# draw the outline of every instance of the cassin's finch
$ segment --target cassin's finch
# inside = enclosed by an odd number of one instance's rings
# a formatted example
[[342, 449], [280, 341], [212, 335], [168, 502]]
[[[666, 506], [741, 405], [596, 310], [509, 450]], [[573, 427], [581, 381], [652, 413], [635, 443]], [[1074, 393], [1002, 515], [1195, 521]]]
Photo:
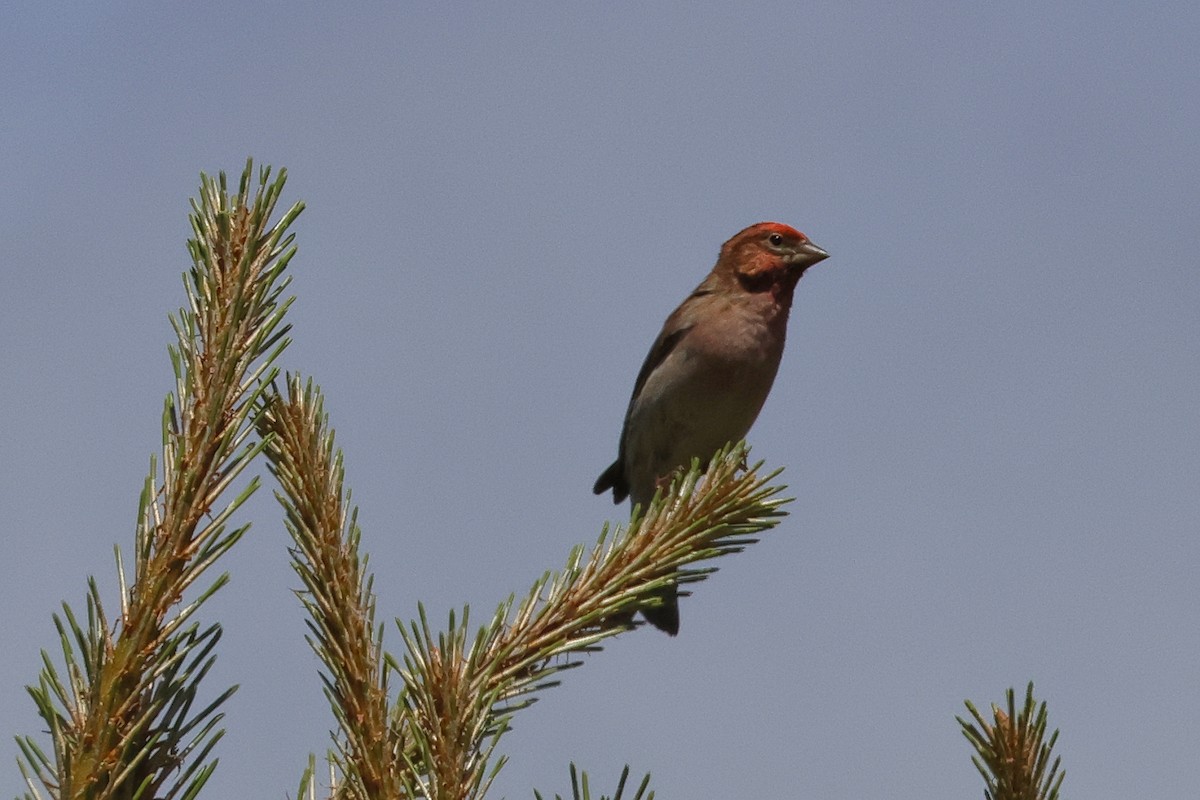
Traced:
[[[617, 460], [602, 473], [593, 487], [596, 495], [611, 489], [616, 503], [628, 497], [645, 508], [662, 481], [695, 458], [705, 461], [728, 443], [743, 439], [763, 406], [777, 372], [784, 346], [788, 317], [796, 284], [806, 269], [829, 256], [795, 228], [769, 221], [748, 227], [726, 242], [712, 271], [666, 321], [639, 372], [625, 418]], [[673, 636], [679, 631], [678, 595], [672, 587], [657, 604], [640, 609], [647, 622]]]

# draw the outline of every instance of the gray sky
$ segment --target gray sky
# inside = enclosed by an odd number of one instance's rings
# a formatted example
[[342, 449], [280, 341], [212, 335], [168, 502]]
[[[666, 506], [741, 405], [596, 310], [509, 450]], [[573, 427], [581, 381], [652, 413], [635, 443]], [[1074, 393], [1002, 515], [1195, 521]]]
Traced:
[[[750, 441], [797, 497], [784, 524], [685, 599], [677, 640], [647, 630], [617, 641], [517, 719], [494, 798], [566, 790], [571, 759], [610, 791], [622, 764], [653, 773], [659, 797], [981, 797], [982, 788], [954, 719], [966, 697], [984, 705], [1032, 679], [1049, 706], [1072, 797], [1185, 797], [1200, 781], [1200, 642], [1197, 571], [1200, 566], [1200, 147], [1200, 5], [1178, 4], [841, 4], [739, 4], [699, 11], [694, 4], [479, 4], [255, 9], [241, 4], [20, 4], [0, 27], [0, 374], [0, 521], [6, 552], [0, 566], [0, 718], [8, 735], [41, 729], [22, 686], [36, 680], [40, 649], [56, 647], [50, 617], [64, 598], [80, 609], [87, 575], [96, 573], [114, 610], [113, 543], [129, 554], [137, 499], [170, 382], [167, 312], [182, 304], [188, 205], [202, 171], [239, 173], [248, 155], [291, 172], [285, 199], [309, 204], [296, 226], [294, 340], [282, 364], [316, 378], [327, 394], [386, 619], [413, 616], [419, 599], [437, 620], [464, 602], [481, 618], [626, 512], [589, 491], [612, 457], [633, 377], [662, 320], [710, 268], [720, 243], [745, 225], [770, 218], [797, 226], [833, 255], [801, 282], [781, 374]], [[309, 751], [324, 752], [331, 721], [307, 644], [279, 513], [266, 490], [247, 509], [256, 526], [225, 563], [233, 581], [202, 614], [226, 627], [211, 693], [238, 682], [208, 797], [280, 797], [292, 792]], [[11, 738], [0, 764], [0, 793], [22, 791]]]

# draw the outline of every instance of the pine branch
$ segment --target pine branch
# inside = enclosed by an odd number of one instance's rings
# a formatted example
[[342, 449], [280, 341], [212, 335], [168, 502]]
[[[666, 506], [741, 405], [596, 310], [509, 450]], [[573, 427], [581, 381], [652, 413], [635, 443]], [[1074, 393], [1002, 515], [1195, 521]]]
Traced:
[[325, 665], [324, 688], [340, 730], [332, 763], [341, 777], [335, 796], [355, 798], [402, 798], [416, 795], [406, 780], [408, 748], [404, 727], [391, 725], [387, 677], [382, 660], [382, 629], [375, 626], [375, 599], [371, 589], [372, 577], [366, 574], [366, 557], [360, 560], [358, 550], [360, 534], [355, 513], [345, 514], [350, 493], [343, 491], [344, 472], [342, 454], [336, 450], [318, 388], [289, 376], [286, 398], [275, 393], [265, 399], [259, 426], [269, 444], [266, 451], [270, 468], [282, 488], [275, 495], [284, 508], [286, 526], [294, 542], [293, 565], [305, 588], [297, 593], [309, 615], [309, 643]]
[[490, 762], [498, 740], [516, 712], [534, 702], [538, 691], [558, 685], [558, 673], [580, 665], [579, 654], [598, 651], [603, 640], [632, 628], [632, 612], [657, 597], [679, 571], [683, 582], [701, 581], [716, 568], [687, 569], [696, 562], [742, 550], [756, 534], [774, 526], [783, 515], [780, 487], [768, 485], [780, 472], [758, 476], [761, 464], [745, 469], [747, 449], [741, 443], [717, 454], [703, 474], [697, 461], [624, 530], [610, 537], [607, 526], [592, 550], [574, 549], [563, 572], [539, 579], [518, 606], [510, 597], [471, 641], [466, 613], [460, 625], [451, 617], [448, 633], [433, 635], [424, 614], [407, 629], [400, 627], [408, 651], [400, 672], [404, 687], [399, 710], [417, 747], [424, 796], [442, 798], [482, 798], [504, 761]]
[[[572, 789], [572, 800], [592, 800], [587, 772], [579, 773], [573, 762], [570, 766], [570, 774]], [[624, 800], [624, 793], [630, 772], [627, 764], [621, 773], [615, 793], [610, 798], [605, 795], [600, 795], [599, 800]], [[654, 800], [655, 793], [648, 790], [651, 775], [646, 774], [641, 782], [635, 790], [631, 800]], [[534, 795], [536, 800], [543, 800], [542, 795], [535, 790]], [[555, 794], [555, 800], [563, 800], [562, 796]]]
[[272, 363], [288, 343], [284, 314], [292, 300], [282, 298], [289, 281], [282, 275], [295, 250], [288, 228], [303, 207], [297, 203], [273, 227], [269, 222], [286, 179], [284, 171], [272, 183], [269, 168], [261, 170], [252, 194], [253, 164], [247, 163], [236, 195], [228, 194], [224, 172], [215, 180], [202, 175], [199, 201], [192, 201], [190, 253], [194, 264], [185, 278], [188, 305], [170, 318], [179, 341], [169, 350], [177, 385], [163, 407], [161, 480], [154, 460], [140, 496], [132, 583], [117, 552], [121, 607], [116, 622], [109, 621], [94, 581], [89, 581], [84, 622], [64, 603], [62, 617], [55, 616], [65, 668], [61, 675], [47, 653], [38, 685], [28, 689], [51, 733], [52, 756], [41, 750], [30, 736], [19, 739], [30, 797], [42, 797], [39, 785], [53, 798], [191, 798], [216, 766], [207, 760], [222, 734], [218, 709], [237, 687], [228, 689], [203, 708], [194, 709], [200, 685], [214, 661], [220, 626], [202, 627], [192, 619], [201, 604], [228, 580], [222, 574], [184, 606], [184, 596], [210, 567], [237, 542], [249, 526], [228, 529], [229, 519], [259, 485], [255, 478], [231, 501], [222, 498], [263, 446], [249, 440], [263, 383], [273, 375]]
[[975, 750], [972, 760], [986, 782], [985, 797], [989, 800], [1057, 800], [1065, 772], [1059, 772], [1061, 758], [1056, 757], [1051, 764], [1052, 749], [1058, 738], [1057, 730], [1046, 740], [1047, 711], [1045, 701], [1039, 707], [1034, 701], [1032, 681], [1028, 686], [1024, 707], [1017, 713], [1015, 707], [1015, 691], [1010, 688], [1007, 692], [1007, 712], [992, 704], [994, 723], [988, 724], [970, 700], [965, 703], [975, 722], [958, 717], [963, 733]]

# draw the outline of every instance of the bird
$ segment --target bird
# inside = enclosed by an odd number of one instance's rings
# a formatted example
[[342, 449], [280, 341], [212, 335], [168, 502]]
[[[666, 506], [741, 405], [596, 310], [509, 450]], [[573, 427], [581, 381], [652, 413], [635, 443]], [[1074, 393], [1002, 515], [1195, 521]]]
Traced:
[[[763, 407], [777, 373], [784, 347], [788, 317], [797, 283], [807, 269], [830, 256], [796, 228], [777, 222], [761, 222], [745, 228], [724, 243], [710, 273], [667, 318], [638, 373], [624, 419], [616, 460], [598, 477], [592, 489], [597, 496], [611, 490], [615, 504], [629, 497], [633, 506], [647, 507], [659, 486], [677, 470], [689, 466], [693, 457], [706, 464], [721, 447], [744, 438]], [[648, 623], [674, 637], [679, 631], [678, 593], [672, 585], [653, 603], [638, 609]]]

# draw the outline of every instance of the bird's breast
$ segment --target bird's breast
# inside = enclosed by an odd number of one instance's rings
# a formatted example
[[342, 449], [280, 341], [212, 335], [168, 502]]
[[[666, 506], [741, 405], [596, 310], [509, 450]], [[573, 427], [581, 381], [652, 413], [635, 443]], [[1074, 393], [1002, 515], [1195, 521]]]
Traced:
[[626, 432], [626, 469], [637, 503], [650, 499], [656, 480], [696, 458], [705, 460], [726, 443], [744, 438], [761, 410], [777, 372], [784, 344], [783, 331], [772, 317], [733, 306], [728, 313], [695, 325], [648, 377], [631, 407]]

